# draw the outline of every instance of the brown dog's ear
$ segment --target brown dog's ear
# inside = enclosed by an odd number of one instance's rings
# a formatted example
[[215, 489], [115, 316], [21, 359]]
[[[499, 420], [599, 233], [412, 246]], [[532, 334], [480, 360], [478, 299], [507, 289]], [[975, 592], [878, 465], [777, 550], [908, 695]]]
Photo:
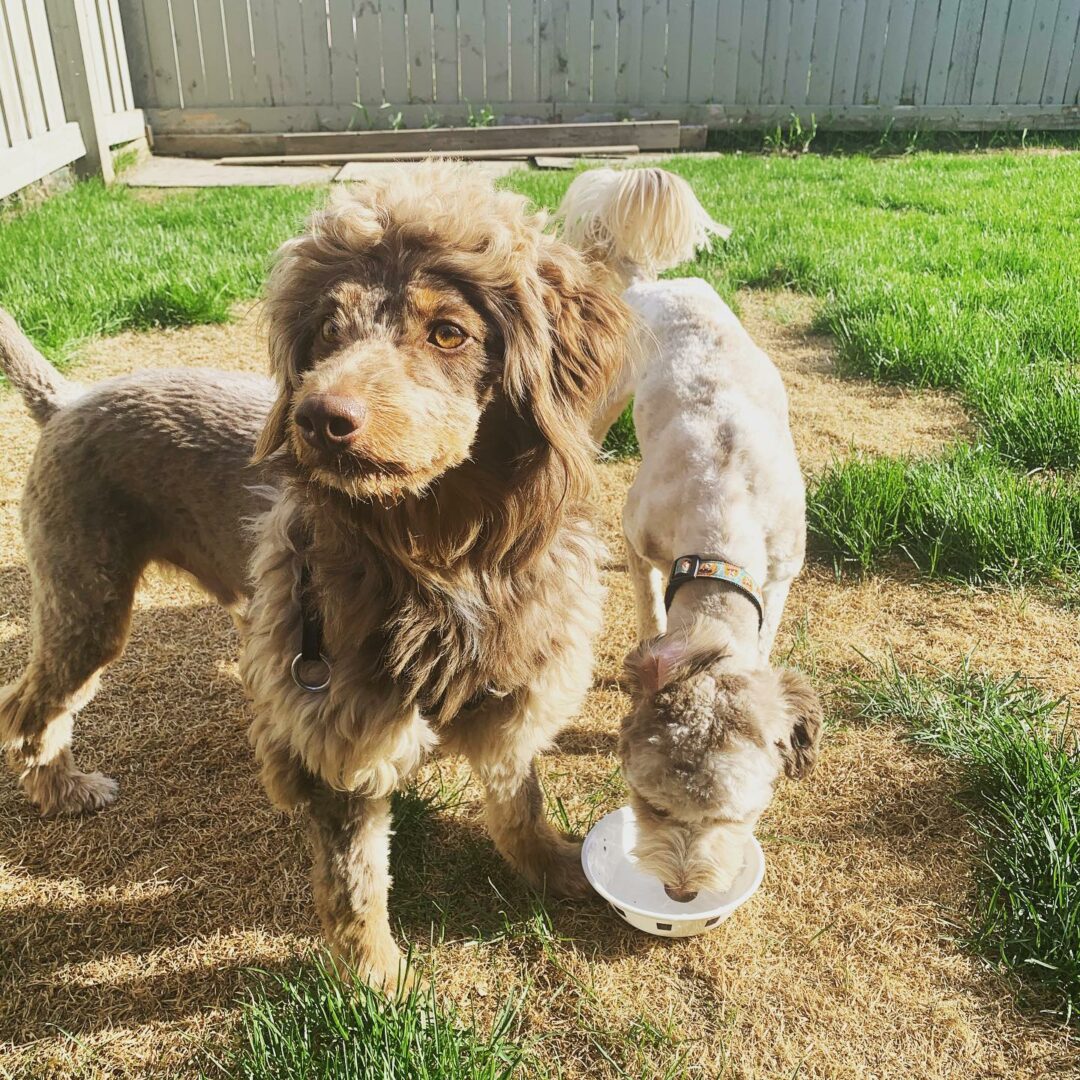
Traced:
[[251, 460], [252, 464], [259, 464], [281, 447], [287, 439], [289, 416], [291, 405], [291, 396], [284, 390], [279, 395], [269, 413], [257, 440]]
[[803, 779], [812, 771], [816, 763], [822, 734], [824, 716], [820, 698], [804, 675], [787, 668], [778, 670], [781, 691], [793, 720], [789, 744], [780, 744], [786, 775], [792, 779]]
[[688, 644], [684, 638], [661, 635], [640, 643], [624, 660], [624, 669], [633, 691], [643, 695], [653, 695], [670, 682], [686, 656]]

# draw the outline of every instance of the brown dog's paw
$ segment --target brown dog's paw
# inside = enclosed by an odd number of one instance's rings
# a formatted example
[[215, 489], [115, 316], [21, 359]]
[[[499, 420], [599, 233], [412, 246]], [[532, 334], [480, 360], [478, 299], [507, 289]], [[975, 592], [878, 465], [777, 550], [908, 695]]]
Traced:
[[581, 858], [581, 842], [553, 832], [531, 852], [528, 865], [522, 868], [526, 877], [535, 888], [549, 896], [561, 898], [578, 899], [589, 896], [592, 891], [582, 867]]
[[62, 771], [47, 766], [31, 770], [25, 775], [23, 783], [27, 796], [38, 808], [42, 816], [80, 815], [99, 811], [114, 801], [118, 792], [117, 782], [99, 772], [89, 773]]

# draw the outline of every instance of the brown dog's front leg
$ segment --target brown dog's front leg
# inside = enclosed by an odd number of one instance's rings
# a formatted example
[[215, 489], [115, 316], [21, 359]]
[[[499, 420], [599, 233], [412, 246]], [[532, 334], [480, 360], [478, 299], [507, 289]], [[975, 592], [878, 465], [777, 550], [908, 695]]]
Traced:
[[582, 869], [580, 858], [581, 844], [557, 831], [545, 817], [543, 796], [534, 762], [515, 763], [476, 761], [471, 762], [486, 792], [485, 814], [488, 831], [502, 856], [537, 889], [556, 896], [577, 897], [588, 895], [590, 890]]
[[336, 791], [320, 784], [308, 803], [309, 831], [313, 848], [313, 890], [316, 905], [331, 951], [368, 983], [389, 993], [406, 988], [410, 980], [400, 952], [392, 936], [388, 922], [390, 804], [387, 798], [372, 798]]

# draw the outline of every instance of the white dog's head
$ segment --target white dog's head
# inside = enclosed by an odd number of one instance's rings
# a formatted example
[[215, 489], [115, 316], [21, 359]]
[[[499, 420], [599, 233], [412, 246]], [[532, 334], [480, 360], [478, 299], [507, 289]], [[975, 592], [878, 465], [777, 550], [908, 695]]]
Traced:
[[639, 827], [635, 854], [644, 870], [660, 878], [672, 899], [688, 901], [701, 889], [727, 890], [741, 867], [745, 845], [757, 821], [770, 802], [780, 772], [797, 779], [808, 775], [816, 761], [823, 720], [819, 698], [804, 676], [792, 670], [767, 668], [737, 673], [725, 669], [723, 652], [711, 647], [697, 647], [685, 638], [663, 636], [644, 642], [626, 660], [635, 706], [622, 723], [619, 754]]

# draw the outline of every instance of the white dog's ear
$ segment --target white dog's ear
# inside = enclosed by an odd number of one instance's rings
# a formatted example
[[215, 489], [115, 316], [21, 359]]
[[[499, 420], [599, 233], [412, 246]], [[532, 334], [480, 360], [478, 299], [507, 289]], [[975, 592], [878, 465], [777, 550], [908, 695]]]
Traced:
[[824, 717], [820, 698], [804, 675], [796, 671], [784, 668], [777, 671], [781, 691], [793, 721], [788, 743], [780, 745], [786, 775], [792, 779], [803, 779], [812, 771], [816, 763], [822, 734]]

